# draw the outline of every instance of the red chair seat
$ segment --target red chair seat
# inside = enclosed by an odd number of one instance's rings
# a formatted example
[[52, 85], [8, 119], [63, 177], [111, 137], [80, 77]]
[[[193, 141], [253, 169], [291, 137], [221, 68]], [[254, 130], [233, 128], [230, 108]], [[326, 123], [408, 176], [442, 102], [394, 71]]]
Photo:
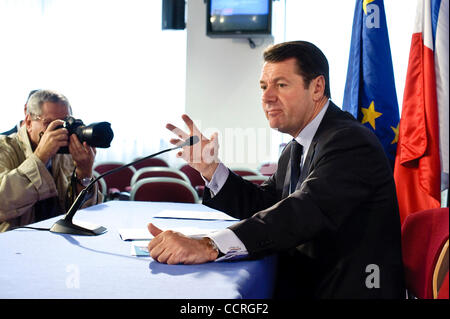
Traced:
[[[133, 165], [136, 170], [138, 170], [145, 167], [167, 167], [169, 166], [165, 160], [158, 158], [150, 158]], [[136, 160], [140, 159], [138, 158], [134, 159]]]
[[449, 299], [449, 273], [447, 270], [447, 273], [441, 286], [439, 290], [437, 299]]
[[140, 180], [133, 185], [130, 195], [130, 200], [141, 201], [171, 202], [193, 203], [197, 203], [199, 199], [195, 190], [191, 185], [184, 181], [179, 179], [162, 177], [152, 177], [146, 178]]
[[449, 208], [437, 208], [414, 213], [408, 216], [405, 220], [402, 226], [402, 248], [406, 287], [414, 296], [420, 299], [433, 299], [433, 276], [438, 258], [445, 244], [449, 237]]

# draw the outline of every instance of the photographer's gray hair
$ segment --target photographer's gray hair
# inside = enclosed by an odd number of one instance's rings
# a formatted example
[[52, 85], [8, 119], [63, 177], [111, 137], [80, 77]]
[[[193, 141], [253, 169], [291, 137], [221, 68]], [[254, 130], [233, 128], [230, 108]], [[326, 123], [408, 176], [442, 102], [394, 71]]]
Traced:
[[64, 105], [68, 107], [69, 115], [71, 115], [72, 111], [71, 106], [68, 100], [64, 95], [52, 90], [38, 90], [29, 97], [27, 104], [27, 114], [36, 115], [41, 115], [42, 111], [42, 105], [46, 102], [59, 103]]

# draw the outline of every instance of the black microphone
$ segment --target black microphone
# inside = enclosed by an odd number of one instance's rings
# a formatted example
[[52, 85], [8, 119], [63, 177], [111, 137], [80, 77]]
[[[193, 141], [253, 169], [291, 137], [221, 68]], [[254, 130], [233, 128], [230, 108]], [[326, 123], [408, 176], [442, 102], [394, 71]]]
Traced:
[[89, 183], [89, 185], [81, 191], [64, 217], [56, 222], [50, 229], [51, 232], [68, 234], [93, 236], [103, 234], [107, 229], [102, 226], [87, 226], [73, 223], [73, 217], [84, 202], [84, 199], [88, 192], [90, 191], [97, 181], [106, 176], [112, 174], [125, 168], [138, 163], [147, 159], [155, 157], [163, 153], [178, 149], [183, 147], [195, 145], [199, 140], [198, 136], [192, 136], [180, 145], [153, 154], [106, 172], [102, 174]]

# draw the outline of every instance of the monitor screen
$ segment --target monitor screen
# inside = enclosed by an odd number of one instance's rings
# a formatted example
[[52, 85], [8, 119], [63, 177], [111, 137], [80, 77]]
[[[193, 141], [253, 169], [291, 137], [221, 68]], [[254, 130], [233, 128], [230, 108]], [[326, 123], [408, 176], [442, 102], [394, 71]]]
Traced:
[[271, 35], [271, 0], [207, 0], [207, 35], [213, 37], [248, 37], [267, 36]]

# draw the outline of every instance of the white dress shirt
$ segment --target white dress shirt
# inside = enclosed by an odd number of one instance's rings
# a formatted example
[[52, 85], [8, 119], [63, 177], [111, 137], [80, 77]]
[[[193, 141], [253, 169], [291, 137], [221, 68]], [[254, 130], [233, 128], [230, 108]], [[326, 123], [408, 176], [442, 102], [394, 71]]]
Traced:
[[[248, 255], [247, 249], [240, 239], [236, 236], [232, 230], [228, 229], [224, 229], [216, 232], [209, 233], [207, 237], [214, 241], [219, 250], [226, 255], [216, 260], [218, 261], [224, 259], [236, 259]], [[303, 150], [301, 161], [301, 166], [303, 166], [304, 162], [313, 138], [321, 122], [329, 104], [329, 99], [320, 112], [316, 116], [299, 134], [295, 139], [300, 144], [303, 146]], [[229, 175], [229, 170], [224, 164], [220, 162], [219, 165], [214, 173], [212, 178], [209, 182], [202, 176], [205, 181], [205, 186], [208, 187], [211, 193], [211, 197], [214, 197], [221, 189], [225, 183]]]

